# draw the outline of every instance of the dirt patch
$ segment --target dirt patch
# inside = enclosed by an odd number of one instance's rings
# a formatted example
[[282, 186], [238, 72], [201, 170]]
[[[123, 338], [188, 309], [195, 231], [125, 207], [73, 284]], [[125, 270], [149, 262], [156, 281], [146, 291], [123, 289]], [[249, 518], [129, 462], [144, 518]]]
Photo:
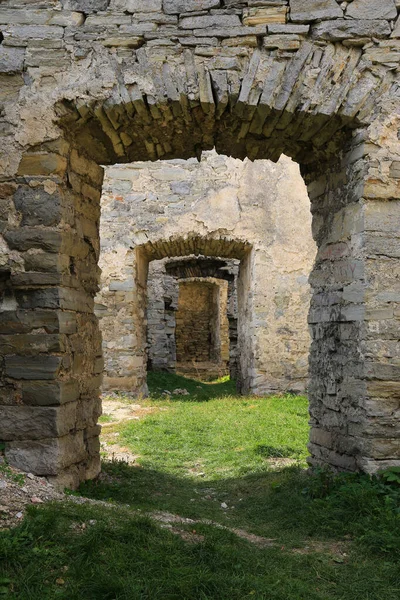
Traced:
[[27, 506], [35, 504], [37, 505], [56, 500], [65, 500], [65, 495], [57, 491], [45, 478], [37, 477], [29, 473], [28, 474], [22, 473], [4, 463], [4, 459], [0, 455], [0, 530], [10, 528], [19, 524], [22, 520]]
[[[157, 410], [157, 407], [144, 407], [139, 404], [132, 403], [127, 401], [122, 401], [119, 395], [111, 396], [107, 395], [102, 397], [103, 420], [102, 427], [106, 428], [122, 421], [138, 420], [142, 417], [147, 415]], [[108, 421], [104, 421], [104, 417], [110, 420]]]

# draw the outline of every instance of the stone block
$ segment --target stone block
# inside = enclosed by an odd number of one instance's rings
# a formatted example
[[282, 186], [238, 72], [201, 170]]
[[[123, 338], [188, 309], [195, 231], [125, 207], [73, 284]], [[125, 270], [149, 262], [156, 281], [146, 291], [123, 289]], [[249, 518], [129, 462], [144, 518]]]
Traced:
[[304, 23], [320, 20], [338, 19], [343, 17], [343, 12], [335, 0], [290, 0], [289, 4], [290, 8], [290, 21]]
[[50, 382], [44, 381], [28, 381], [22, 383], [21, 390], [21, 397], [24, 404], [32, 406], [56, 406], [72, 402], [77, 401], [79, 397], [79, 384], [75, 381]]
[[388, 37], [391, 32], [390, 26], [388, 22], [383, 20], [365, 20], [338, 19], [331, 21], [325, 21], [314, 26], [312, 32], [313, 39], [321, 39], [329, 41], [340, 41], [352, 38], [369, 38], [373, 37], [380, 38]]
[[110, 0], [61, 0], [61, 3], [64, 9], [83, 12], [87, 14], [106, 10], [109, 6]]
[[27, 440], [39, 440], [45, 438], [60, 437], [66, 434], [75, 427], [77, 406], [77, 402], [73, 402], [57, 407], [23, 406], [0, 406], [0, 439], [4, 441]]
[[128, 279], [124, 281], [122, 281], [112, 280], [109, 285], [109, 290], [112, 291], [134, 291], [135, 289], [135, 283], [133, 279]]
[[57, 378], [62, 362], [62, 358], [58, 356], [44, 355], [33, 357], [15, 356], [5, 356], [5, 376], [15, 379], [31, 380], [49, 380]]
[[220, 0], [163, 0], [163, 9], [166, 14], [174, 14], [194, 12], [198, 11], [207, 10], [220, 7]]
[[[226, 28], [233, 27], [240, 27], [241, 21], [237, 15], [216, 15], [210, 15], [187, 17], [182, 18], [179, 23], [179, 27], [183, 29], [199, 29], [218, 27]], [[212, 30], [208, 30], [207, 35], [211, 37], [213, 36]]]
[[346, 16], [356, 19], [385, 19], [389, 20], [397, 18], [397, 9], [394, 0], [353, 0], [348, 6], [346, 10]]
[[9, 73], [9, 74], [21, 72], [23, 68], [25, 53], [25, 49], [21, 48], [7, 47], [0, 44], [0, 73]]
[[20, 334], [4, 335], [0, 335], [0, 355], [4, 356], [16, 354], [25, 355], [34, 355], [39, 353], [56, 352], [63, 352], [65, 349], [65, 341], [64, 336], [57, 334], [48, 334], [44, 333], [32, 334]]
[[26, 251], [30, 249], [37, 248], [49, 252], [58, 252], [61, 246], [62, 236], [62, 232], [49, 229], [39, 229], [32, 227], [23, 227], [21, 228], [10, 228], [4, 231], [3, 235], [10, 248], [21, 251]]
[[61, 214], [61, 199], [58, 193], [49, 194], [44, 189], [39, 187], [35, 188], [31, 188], [26, 186], [20, 186], [14, 195], [14, 202], [16, 209], [22, 216], [21, 226], [35, 226], [39, 225], [50, 226], [55, 226], [60, 222]]
[[42, 175], [46, 176], [51, 175], [64, 175], [68, 166], [66, 158], [54, 153], [36, 153], [34, 154], [24, 154], [18, 168], [18, 174], [22, 176], [37, 176]]
[[53, 438], [24, 441], [14, 441], [7, 443], [5, 452], [7, 461], [13, 466], [26, 472], [31, 472], [41, 476], [55, 475], [59, 474], [62, 469], [86, 459], [87, 455], [83, 437], [83, 432], [80, 431], [74, 434], [69, 434], [60, 438]]

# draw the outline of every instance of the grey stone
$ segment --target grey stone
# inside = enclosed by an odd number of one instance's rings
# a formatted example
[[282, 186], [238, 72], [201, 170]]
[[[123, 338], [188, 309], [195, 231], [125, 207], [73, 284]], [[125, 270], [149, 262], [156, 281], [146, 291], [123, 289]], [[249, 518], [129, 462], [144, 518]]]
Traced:
[[220, 0], [163, 0], [163, 8], [166, 14], [171, 14], [186, 13], [194, 11], [208, 10], [212, 8], [218, 8], [220, 5]]
[[389, 23], [382, 20], [364, 20], [336, 19], [338, 20], [323, 22], [314, 26], [312, 30], [312, 36], [318, 39], [322, 39], [330, 41], [337, 41], [360, 37], [373, 37], [382, 38], [390, 35], [391, 32]]
[[55, 406], [75, 401], [79, 398], [79, 384], [75, 381], [58, 382], [36, 381], [30, 381], [26, 382], [23, 382], [21, 390], [22, 392], [22, 402], [27, 405], [38, 406]]
[[133, 291], [135, 287], [135, 285], [133, 279], [129, 279], [125, 281], [119, 281], [115, 280], [110, 282], [109, 286], [109, 290], [112, 291]]
[[40, 188], [32, 188], [21, 186], [14, 195], [14, 203], [16, 208], [22, 215], [21, 226], [30, 225], [36, 225], [53, 226], [58, 224], [61, 217], [61, 200], [59, 194], [49, 194]]
[[311, 22], [316, 20], [331, 19], [335, 19], [343, 17], [343, 12], [335, 0], [290, 0], [289, 4], [290, 8], [290, 20], [293, 22]]
[[62, 363], [62, 358], [58, 356], [44, 355], [34, 357], [14, 356], [5, 356], [5, 370], [6, 376], [14, 379], [37, 380], [42, 380], [55, 379], [57, 376]]
[[162, 6], [162, 0], [111, 0], [110, 9], [123, 11], [131, 13], [150, 12], [161, 12]]
[[11, 249], [15, 249], [20, 251], [24, 251], [35, 248], [39, 248], [49, 252], [56, 252], [60, 249], [62, 238], [61, 232], [48, 229], [47, 230], [39, 229], [32, 227], [9, 229], [4, 232], [3, 235]]
[[85, 459], [87, 455], [83, 437], [83, 430], [74, 434], [65, 436], [61, 438], [52, 438], [24, 441], [13, 441], [6, 444], [6, 449], [5, 453], [7, 461], [13, 466], [26, 472], [32, 472], [38, 475], [53, 476], [59, 475], [62, 469]]
[[19, 48], [7, 47], [3, 45], [0, 45], [0, 73], [15, 73], [19, 72], [23, 70], [24, 59], [25, 53], [25, 49]]
[[237, 15], [216, 15], [208, 15], [182, 18], [179, 23], [179, 27], [183, 29], [202, 29], [207, 28], [207, 36], [211, 37], [213, 36], [212, 29], [220, 27], [224, 28], [235, 27], [240, 27], [241, 21]]
[[31, 440], [65, 435], [68, 431], [74, 427], [76, 415], [76, 403], [73, 402], [59, 407], [49, 407], [27, 406], [0, 407], [0, 439], [5, 441], [30, 439]]
[[397, 9], [394, 0], [353, 0], [346, 9], [346, 16], [356, 19], [395, 19], [397, 16]]
[[107, 10], [110, 0], [60, 0], [63, 8], [75, 11], [80, 11], [88, 14], [95, 12]]
[[309, 25], [295, 24], [288, 23], [286, 24], [268, 24], [267, 29], [269, 34], [294, 34], [307, 35], [309, 31], [310, 27]]

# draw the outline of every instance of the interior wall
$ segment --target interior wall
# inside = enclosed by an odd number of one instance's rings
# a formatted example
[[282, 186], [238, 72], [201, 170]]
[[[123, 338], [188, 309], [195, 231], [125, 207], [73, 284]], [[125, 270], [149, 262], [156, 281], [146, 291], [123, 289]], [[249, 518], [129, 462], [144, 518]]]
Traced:
[[[309, 338], [307, 316], [310, 294], [308, 279], [316, 251], [311, 234], [311, 218], [307, 193], [297, 165], [284, 156], [277, 164], [266, 161], [242, 161], [207, 152], [200, 163], [193, 159], [119, 165], [107, 169], [102, 199], [100, 266], [102, 270], [101, 289], [97, 297], [98, 314], [101, 318], [106, 369], [105, 385], [109, 387], [132, 386], [143, 387], [139, 380], [148, 365], [144, 346], [139, 342], [137, 328], [143, 308], [139, 307], [129, 323], [125, 320], [127, 308], [124, 300], [142, 292], [135, 282], [133, 253], [135, 248], [144, 247], [150, 259], [193, 253], [195, 239], [209, 239], [207, 253], [211, 256], [236, 256], [232, 239], [252, 249], [251, 279], [246, 287], [248, 296], [241, 305], [253, 308], [245, 315], [246, 329], [238, 332], [238, 344], [247, 349], [241, 367], [247, 388], [258, 394], [288, 391], [303, 391], [307, 384]], [[185, 248], [167, 249], [175, 239], [180, 239]], [[147, 337], [141, 332], [140, 339]]]

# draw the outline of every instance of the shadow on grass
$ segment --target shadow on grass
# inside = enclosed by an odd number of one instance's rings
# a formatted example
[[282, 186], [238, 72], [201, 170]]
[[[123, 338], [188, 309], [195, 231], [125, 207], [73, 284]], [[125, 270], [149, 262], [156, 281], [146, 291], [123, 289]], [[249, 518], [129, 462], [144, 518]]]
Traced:
[[[147, 380], [150, 396], [152, 398], [160, 398], [166, 392], [170, 392], [169, 399], [174, 400], [193, 402], [202, 402], [223, 397], [237, 395], [236, 385], [235, 381], [231, 380], [227, 377], [222, 378], [216, 381], [206, 382], [181, 376], [173, 373], [165, 372], [149, 372]], [[172, 394], [175, 389], [187, 390], [188, 396], [180, 394]]]
[[200, 476], [196, 479], [176, 476], [152, 469], [137, 467], [116, 461], [104, 463], [102, 475], [99, 480], [85, 483], [80, 489], [80, 493], [91, 498], [126, 504], [144, 511], [164, 511], [195, 519], [211, 519], [222, 524], [244, 528], [255, 534], [279, 538], [286, 542], [304, 538], [309, 532], [309, 527], [304, 517], [304, 507], [308, 504], [302, 492], [307, 482], [307, 476], [303, 468], [288, 467], [281, 470], [248, 475], [243, 477], [214, 480], [206, 480]]
[[[62, 504], [31, 508], [27, 517], [18, 529], [0, 534], [0, 596], [7, 599], [34, 600], [251, 600], [398, 600], [400, 583], [397, 558], [394, 552], [379, 560], [368, 547], [346, 546], [338, 553], [334, 546], [321, 546], [321, 538], [340, 539], [351, 527], [351, 520], [360, 525], [362, 513], [368, 516], [374, 504], [362, 495], [362, 485], [356, 480], [357, 489], [351, 490], [341, 503], [341, 512], [335, 512], [335, 506], [321, 500], [313, 501], [303, 493], [308, 478], [302, 470], [295, 468], [215, 482], [176, 477], [158, 471], [138, 468], [121, 463], [104, 464], [103, 480], [85, 484], [80, 491], [89, 497], [114, 501], [115, 506]], [[203, 523], [164, 527], [144, 515], [140, 511], [165, 511], [196, 519], [207, 518], [232, 528], [239, 527], [276, 540], [275, 546], [262, 548], [240, 538], [232, 532]], [[393, 520], [385, 524], [388, 529], [396, 529]], [[355, 498], [359, 513], [353, 513]], [[384, 523], [384, 507], [380, 519]], [[220, 507], [223, 501], [229, 508]]]

